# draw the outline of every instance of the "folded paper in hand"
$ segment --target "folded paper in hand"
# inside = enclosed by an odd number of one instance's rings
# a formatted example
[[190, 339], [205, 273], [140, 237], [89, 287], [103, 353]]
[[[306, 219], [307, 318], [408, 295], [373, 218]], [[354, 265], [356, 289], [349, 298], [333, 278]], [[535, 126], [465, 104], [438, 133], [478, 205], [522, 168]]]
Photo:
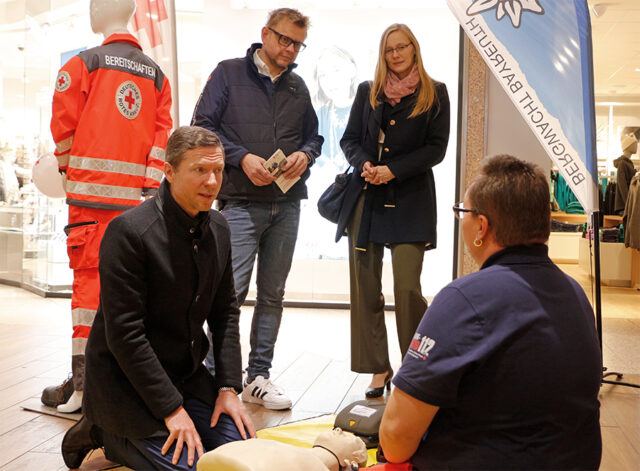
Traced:
[[263, 164], [266, 171], [272, 175], [276, 183], [283, 193], [286, 193], [300, 178], [299, 176], [294, 178], [286, 178], [286, 174], [283, 169], [287, 162], [286, 156], [284, 154], [281, 149], [277, 149], [269, 159]]

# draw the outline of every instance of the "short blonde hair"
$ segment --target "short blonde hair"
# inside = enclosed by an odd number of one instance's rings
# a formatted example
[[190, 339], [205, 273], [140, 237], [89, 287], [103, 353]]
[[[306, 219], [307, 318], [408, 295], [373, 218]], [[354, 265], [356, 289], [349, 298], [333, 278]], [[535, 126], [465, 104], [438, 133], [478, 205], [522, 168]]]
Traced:
[[309, 17], [305, 16], [299, 11], [295, 9], [287, 8], [281, 8], [270, 11], [266, 25], [268, 27], [273, 27], [277, 25], [282, 19], [287, 19], [297, 26], [301, 28], [307, 29], [309, 27], [310, 23]]
[[415, 36], [407, 25], [395, 23], [389, 26], [384, 32], [381, 38], [379, 49], [379, 55], [373, 83], [370, 94], [370, 103], [373, 109], [381, 103], [388, 72], [388, 68], [385, 56], [386, 43], [389, 36], [392, 32], [400, 31], [406, 34], [414, 48], [416, 63], [420, 79], [417, 102], [409, 117], [411, 118], [421, 114], [427, 111], [433, 106], [436, 99], [435, 88], [433, 81], [424, 68], [421, 56], [420, 47], [418, 42]]

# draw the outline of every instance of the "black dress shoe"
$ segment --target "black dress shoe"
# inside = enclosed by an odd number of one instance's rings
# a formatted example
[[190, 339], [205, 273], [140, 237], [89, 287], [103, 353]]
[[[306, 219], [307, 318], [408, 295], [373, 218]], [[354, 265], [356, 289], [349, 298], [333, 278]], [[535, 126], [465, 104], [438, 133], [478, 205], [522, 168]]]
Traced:
[[365, 393], [366, 398], [378, 398], [383, 396], [385, 387], [389, 392], [391, 387], [390, 381], [393, 376], [393, 370], [390, 368], [385, 378], [383, 386], [374, 388], [368, 387]]
[[57, 407], [58, 405], [67, 403], [74, 391], [72, 376], [71, 375], [60, 385], [46, 387], [43, 391], [41, 397], [41, 402], [45, 405], [51, 407]]
[[67, 431], [63, 439], [61, 448], [63, 459], [67, 467], [73, 469], [79, 468], [84, 459], [89, 452], [102, 446], [92, 437], [91, 431], [93, 426], [83, 415], [78, 422]]

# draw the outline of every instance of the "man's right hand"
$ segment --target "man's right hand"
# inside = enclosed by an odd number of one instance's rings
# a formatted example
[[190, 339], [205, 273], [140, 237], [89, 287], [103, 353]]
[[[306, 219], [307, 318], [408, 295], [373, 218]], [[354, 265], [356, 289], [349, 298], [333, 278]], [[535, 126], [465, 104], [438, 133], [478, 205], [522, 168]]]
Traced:
[[241, 166], [244, 172], [255, 186], [266, 186], [273, 182], [274, 180], [270, 173], [265, 170], [263, 165], [266, 161], [262, 158], [254, 154], [248, 153], [241, 159]]
[[163, 446], [161, 452], [164, 457], [174, 441], [176, 442], [175, 449], [172, 460], [173, 465], [177, 465], [185, 442], [188, 448], [188, 466], [193, 466], [196, 451], [200, 458], [204, 453], [202, 442], [193, 422], [184, 408], [181, 406], [173, 413], [164, 419], [167, 428], [170, 434]]

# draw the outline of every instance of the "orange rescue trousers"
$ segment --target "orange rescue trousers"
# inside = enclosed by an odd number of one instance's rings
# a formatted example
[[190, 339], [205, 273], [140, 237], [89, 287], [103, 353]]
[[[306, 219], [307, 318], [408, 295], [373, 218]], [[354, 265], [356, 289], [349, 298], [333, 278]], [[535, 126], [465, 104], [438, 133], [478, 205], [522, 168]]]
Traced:
[[73, 331], [72, 338], [72, 368], [74, 387], [76, 391], [83, 391], [85, 372], [85, 349], [87, 341], [99, 302], [100, 285], [98, 269], [99, 253], [100, 244], [106, 228], [110, 221], [123, 212], [118, 211], [89, 208], [69, 205], [69, 224], [65, 228], [67, 235], [67, 249], [70, 262], [69, 266], [73, 270], [74, 276], [71, 306]]

